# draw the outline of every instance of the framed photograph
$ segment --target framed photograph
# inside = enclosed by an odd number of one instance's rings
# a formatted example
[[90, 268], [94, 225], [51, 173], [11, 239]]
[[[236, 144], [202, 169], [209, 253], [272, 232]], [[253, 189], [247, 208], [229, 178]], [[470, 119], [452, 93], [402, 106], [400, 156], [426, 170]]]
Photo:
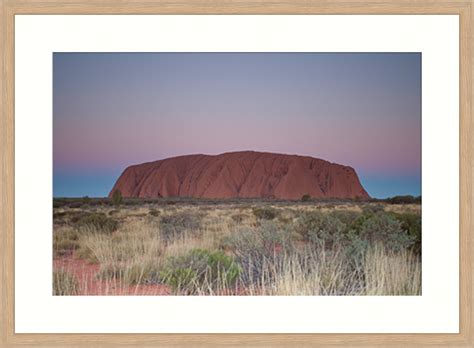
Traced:
[[3, 67], [2, 71], [1, 158], [2, 191], [1, 216], [1, 345], [235, 345], [381, 345], [389, 341], [401, 345], [472, 346], [472, 148], [472, 0], [435, 3], [429, 1], [335, 2], [266, 1], [198, 3], [148, 2], [117, 3], [95, 1], [71, 4], [7, 1], [2, 6]]

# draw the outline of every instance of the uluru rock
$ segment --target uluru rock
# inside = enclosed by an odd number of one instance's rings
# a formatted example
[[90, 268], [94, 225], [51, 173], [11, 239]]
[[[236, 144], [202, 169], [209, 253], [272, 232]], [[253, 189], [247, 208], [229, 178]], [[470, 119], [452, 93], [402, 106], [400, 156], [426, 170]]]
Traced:
[[148, 198], [165, 197], [226, 198], [258, 198], [301, 199], [303, 195], [309, 195], [314, 198], [369, 198], [353, 168], [306, 156], [245, 151], [228, 153], [217, 155], [189, 155], [176, 157], [130, 166], [124, 170], [112, 189], [110, 195], [118, 188], [124, 197]]

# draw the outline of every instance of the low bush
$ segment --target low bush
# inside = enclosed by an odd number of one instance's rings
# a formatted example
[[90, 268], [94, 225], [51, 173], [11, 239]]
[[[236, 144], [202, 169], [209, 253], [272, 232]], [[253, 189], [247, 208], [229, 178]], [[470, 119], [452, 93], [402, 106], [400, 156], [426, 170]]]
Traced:
[[421, 215], [412, 213], [391, 213], [394, 218], [398, 220], [401, 224], [401, 228], [405, 231], [407, 231], [409, 236], [413, 239], [415, 252], [421, 253], [421, 243], [422, 235], [421, 237], [422, 226], [422, 222]]
[[278, 219], [279, 222], [284, 225], [288, 225], [292, 223], [293, 222], [293, 218], [290, 216], [280, 216]]
[[122, 193], [119, 189], [115, 189], [112, 195], [111, 200], [113, 205], [118, 206], [122, 203], [123, 200]]
[[55, 220], [55, 222], [64, 218], [68, 215], [68, 213], [64, 211], [60, 211], [62, 212], [53, 212], [53, 220]]
[[308, 194], [306, 194], [302, 196], [301, 201], [303, 202], [307, 202], [311, 200], [311, 196]]
[[54, 224], [59, 225], [69, 225], [74, 224], [81, 218], [91, 214], [80, 210], [66, 210], [64, 211], [55, 211], [53, 214], [53, 220]]
[[60, 208], [65, 205], [64, 201], [59, 200], [55, 199], [53, 199], [53, 208], [55, 209]]
[[76, 227], [82, 228], [80, 227], [92, 228], [100, 232], [107, 233], [111, 233], [117, 230], [119, 225], [118, 221], [108, 216], [103, 213], [91, 213], [93, 214], [88, 214], [77, 219], [77, 222], [75, 223]]
[[64, 296], [77, 295], [79, 291], [79, 287], [77, 281], [73, 275], [64, 270], [58, 270], [53, 272], [53, 296]]
[[291, 253], [294, 248], [291, 232], [287, 227], [282, 227], [273, 222], [266, 221], [254, 228], [242, 228], [224, 239], [222, 243], [223, 247], [231, 251], [236, 258], [236, 261], [241, 265], [242, 271], [241, 279], [246, 283], [251, 283], [260, 278], [265, 264], [271, 264], [279, 268], [279, 262], [284, 254]]
[[257, 219], [268, 220], [272, 220], [276, 218], [278, 214], [278, 210], [275, 209], [271, 207], [263, 207], [261, 208], [253, 208], [253, 213]]
[[347, 226], [350, 226], [361, 214], [358, 212], [350, 210], [335, 210], [328, 213], [332, 217], [336, 218]]
[[150, 209], [149, 211], [149, 215], [156, 217], [158, 217], [160, 215], [160, 211], [159, 211], [155, 209]]
[[309, 212], [303, 213], [298, 220], [294, 227], [295, 231], [305, 240], [309, 241], [315, 244], [322, 244], [329, 247], [340, 242], [344, 239], [346, 228], [346, 224], [340, 221], [338, 217], [328, 213], [317, 212]]
[[410, 195], [404, 195], [402, 196], [396, 196], [385, 199], [384, 201], [390, 204], [420, 204], [421, 202], [421, 196], [417, 196], [417, 197]]
[[194, 249], [184, 255], [179, 257], [172, 257], [168, 259], [166, 267], [160, 274], [162, 281], [171, 286], [174, 292], [186, 294], [196, 294], [203, 291], [206, 292], [210, 290], [215, 291], [232, 287], [238, 278], [241, 270], [237, 263], [230, 257], [226, 255], [221, 251], [211, 251], [200, 249]]
[[368, 215], [372, 214], [376, 214], [384, 211], [384, 206], [380, 204], [369, 204], [371, 203], [367, 204], [362, 206], [362, 210], [363, 214]]
[[412, 216], [387, 213], [373, 205], [362, 213], [342, 212], [334, 211], [330, 213], [312, 212], [303, 213], [294, 225], [294, 230], [305, 240], [327, 249], [336, 246], [343, 246], [351, 258], [360, 261], [370, 244], [381, 243], [390, 251], [398, 252], [411, 247], [421, 239], [421, 225], [417, 224], [416, 218]]
[[241, 213], [237, 213], [233, 215], [232, 214], [231, 218], [234, 222], [239, 223], [240, 223], [249, 218], [250, 217], [246, 214]]
[[162, 240], [169, 241], [181, 236], [185, 233], [198, 234], [202, 224], [203, 215], [202, 213], [184, 212], [181, 212], [161, 217], [160, 224], [160, 228]]
[[361, 243], [365, 244], [370, 243], [382, 243], [388, 250], [395, 251], [400, 251], [410, 247], [415, 243], [415, 238], [402, 228], [402, 223], [390, 214], [378, 212], [380, 213], [368, 215], [363, 215], [352, 224], [350, 232], [350, 237], [353, 242]]

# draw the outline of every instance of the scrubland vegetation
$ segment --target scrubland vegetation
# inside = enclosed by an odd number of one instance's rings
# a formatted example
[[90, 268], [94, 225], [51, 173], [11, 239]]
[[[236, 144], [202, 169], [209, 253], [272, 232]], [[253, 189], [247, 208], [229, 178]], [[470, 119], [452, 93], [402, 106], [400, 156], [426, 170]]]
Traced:
[[[113, 201], [92, 199], [54, 201], [54, 215], [53, 250], [55, 261], [53, 280], [54, 295], [87, 295], [92, 293], [88, 288], [91, 280], [101, 284], [101, 289], [93, 294], [121, 294], [116, 288], [125, 289], [127, 294], [155, 294], [154, 289], [161, 289], [159, 294], [184, 295], [421, 295], [421, 206], [417, 200], [408, 202], [390, 201], [367, 202], [315, 201], [305, 196], [300, 202], [253, 200], [202, 201], [198, 200], [123, 200], [116, 197]], [[94, 272], [85, 275], [69, 268], [62, 260], [75, 260], [85, 265], [94, 265]]]

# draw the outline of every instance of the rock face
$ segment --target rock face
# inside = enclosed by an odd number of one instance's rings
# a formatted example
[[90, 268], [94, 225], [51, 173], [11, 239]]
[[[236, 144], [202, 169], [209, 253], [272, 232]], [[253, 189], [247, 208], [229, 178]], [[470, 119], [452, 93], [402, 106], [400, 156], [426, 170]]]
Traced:
[[362, 186], [354, 169], [350, 167], [332, 163], [319, 159], [303, 156], [246, 151], [220, 154], [215, 156], [207, 155], [189, 155], [170, 158], [152, 162], [129, 166], [121, 175], [115, 184], [110, 194], [119, 189], [124, 197], [134, 197], [145, 198], [168, 197], [225, 198], [261, 198], [300, 199], [307, 194], [314, 198], [368, 198], [369, 196]]

